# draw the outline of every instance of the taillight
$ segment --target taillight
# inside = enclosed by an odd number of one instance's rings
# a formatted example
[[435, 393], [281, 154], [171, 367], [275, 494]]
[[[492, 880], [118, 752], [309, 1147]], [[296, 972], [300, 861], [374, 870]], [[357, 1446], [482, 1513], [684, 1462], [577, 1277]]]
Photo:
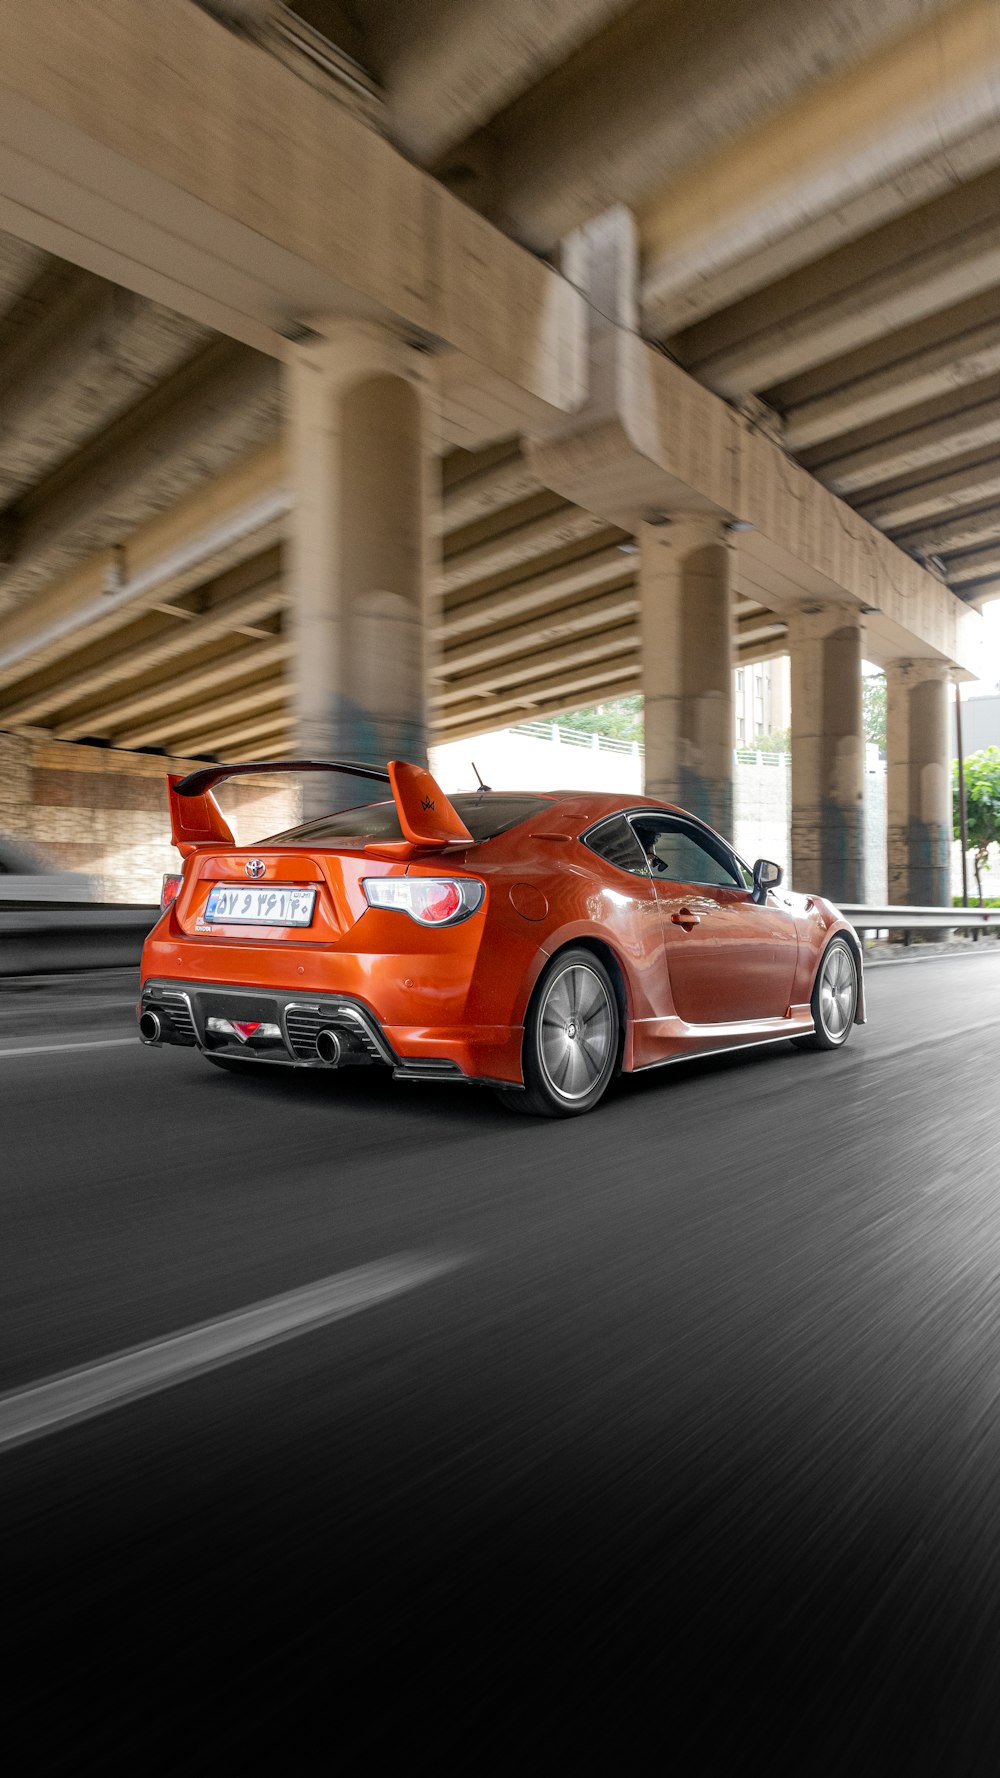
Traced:
[[165, 910], [177, 897], [180, 892], [183, 881], [182, 875], [176, 874], [163, 874], [160, 903], [161, 911]]
[[390, 876], [363, 880], [363, 887], [369, 906], [402, 911], [417, 923], [427, 926], [442, 926], [456, 924], [478, 911], [485, 897], [485, 884], [474, 879], [455, 879]]

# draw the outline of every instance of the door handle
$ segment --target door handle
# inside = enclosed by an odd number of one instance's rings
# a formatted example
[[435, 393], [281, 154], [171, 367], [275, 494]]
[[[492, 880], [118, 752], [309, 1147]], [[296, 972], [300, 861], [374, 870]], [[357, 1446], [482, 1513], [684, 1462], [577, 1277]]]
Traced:
[[671, 922], [688, 929], [700, 924], [700, 915], [687, 908], [682, 908], [671, 915]]

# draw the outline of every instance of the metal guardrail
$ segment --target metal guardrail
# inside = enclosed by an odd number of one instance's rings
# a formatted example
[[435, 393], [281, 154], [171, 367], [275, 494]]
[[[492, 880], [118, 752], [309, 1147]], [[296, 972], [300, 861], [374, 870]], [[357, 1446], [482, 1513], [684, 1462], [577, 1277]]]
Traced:
[[[143, 941], [160, 913], [158, 907], [91, 904], [0, 904], [0, 979], [105, 968], [138, 968]], [[1000, 908], [989, 909], [843, 905], [841, 911], [859, 932], [930, 930], [1000, 930]]]
[[956, 908], [893, 906], [876, 907], [838, 904], [842, 913], [858, 931], [891, 930], [904, 931], [924, 929], [929, 930], [962, 929], [983, 930], [991, 927], [1000, 930], [1000, 908]]
[[98, 968], [139, 967], [143, 941], [159, 914], [158, 907], [92, 904], [36, 903], [32, 904], [0, 904], [0, 979]]

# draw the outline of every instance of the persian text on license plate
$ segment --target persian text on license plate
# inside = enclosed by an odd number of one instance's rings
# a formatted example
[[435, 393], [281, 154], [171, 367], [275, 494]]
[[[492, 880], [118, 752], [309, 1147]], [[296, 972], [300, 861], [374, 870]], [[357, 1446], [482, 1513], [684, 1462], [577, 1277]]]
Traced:
[[248, 888], [217, 885], [211, 889], [205, 911], [205, 920], [234, 923], [259, 923], [281, 926], [308, 926], [312, 919], [316, 893], [314, 889], [292, 888]]

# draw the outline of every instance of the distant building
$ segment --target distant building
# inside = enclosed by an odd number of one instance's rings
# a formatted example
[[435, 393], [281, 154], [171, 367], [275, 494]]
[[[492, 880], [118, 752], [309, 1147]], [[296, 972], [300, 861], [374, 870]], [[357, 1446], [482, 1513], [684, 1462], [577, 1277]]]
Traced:
[[[1000, 691], [992, 691], [985, 695], [968, 697], [962, 701], [963, 750], [966, 756], [992, 746], [1000, 747]], [[953, 758], [957, 756], [957, 745], [954, 713], [952, 709], [951, 724], [951, 750]]]
[[737, 668], [734, 675], [734, 743], [736, 747], [752, 747], [758, 737], [787, 729], [790, 724], [790, 661], [787, 654]]

